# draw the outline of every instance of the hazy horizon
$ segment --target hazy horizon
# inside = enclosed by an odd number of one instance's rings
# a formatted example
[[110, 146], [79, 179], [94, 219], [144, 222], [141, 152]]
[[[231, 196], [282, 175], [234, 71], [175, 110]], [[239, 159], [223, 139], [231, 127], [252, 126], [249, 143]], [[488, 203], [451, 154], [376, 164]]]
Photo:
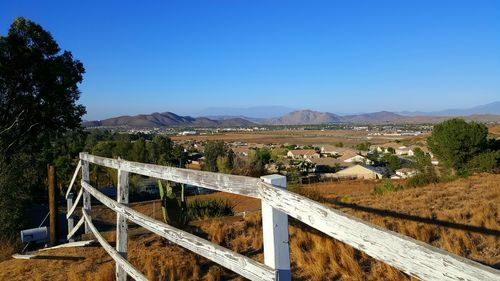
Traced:
[[[362, 114], [386, 111], [404, 115], [421, 114], [429, 113], [431, 116], [443, 111], [454, 110], [465, 110], [484, 105], [495, 104], [500, 103], [500, 101], [493, 101], [490, 103], [484, 104], [472, 105], [466, 108], [446, 108], [430, 111], [421, 110], [411, 111], [403, 109], [397, 110], [384, 110], [386, 109], [369, 111], [347, 112], [327, 110], [320, 110], [312, 108], [293, 108], [276, 105], [266, 105], [247, 107], [209, 107], [182, 111], [173, 109], [158, 110], [149, 112], [125, 112], [122, 114], [111, 115], [100, 118], [85, 118], [89, 115], [84, 116], [84, 121], [101, 120], [109, 118], [124, 116], [133, 116], [142, 114], [146, 114], [170, 112], [181, 116], [202, 117], [220, 117], [222, 116], [260, 118], [267, 118], [280, 117], [288, 113], [293, 111], [308, 110], [333, 113], [341, 116]], [[279, 108], [279, 110], [271, 112], [265, 110]], [[254, 108], [257, 112], [247, 113]]]
[[128, 2], [113, 3], [88, 1], [81, 3], [66, 1], [36, 2], [22, 0], [0, 2], [0, 32], [5, 35], [15, 16], [23, 16], [38, 23], [52, 34], [62, 49], [71, 51], [74, 57], [82, 61], [86, 69], [80, 102], [87, 107], [86, 121], [124, 115], [169, 111], [189, 116], [210, 107], [227, 107], [242, 108], [266, 105], [277, 105], [295, 109], [308, 109], [338, 113], [356, 113], [382, 111], [436, 111], [454, 108], [467, 108], [500, 100], [500, 1], [359, 1], [354, 2], [230, 1], [179, 1], [138, 3]]

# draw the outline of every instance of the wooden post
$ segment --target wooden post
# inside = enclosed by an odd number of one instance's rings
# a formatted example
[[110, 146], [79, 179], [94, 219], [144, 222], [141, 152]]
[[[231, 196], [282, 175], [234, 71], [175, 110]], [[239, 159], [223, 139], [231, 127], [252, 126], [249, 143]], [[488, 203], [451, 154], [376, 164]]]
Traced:
[[[91, 218], [91, 196], [89, 192], [85, 190], [83, 192], [83, 207], [87, 212], [90, 218]], [[89, 162], [84, 160], [81, 160], [82, 178], [82, 180], [88, 183], [90, 182], [89, 166]], [[85, 232], [86, 234], [91, 233], [91, 230], [86, 220], [85, 225]], [[82, 154], [88, 154], [83, 152], [79, 154], [81, 159], [82, 158]]]
[[[73, 230], [74, 224], [74, 219], [72, 214], [67, 220], [68, 230], [68, 235]], [[73, 193], [69, 193], [67, 199], [67, 210], [68, 212], [72, 209], [73, 205]], [[70, 241], [68, 242], [74, 242], [74, 239], [72, 238], [68, 240]]]
[[[116, 236], [116, 249], [123, 258], [127, 259], [128, 243], [128, 233], [127, 235], [128, 228], [127, 221], [126, 217], [118, 213], [117, 213]], [[129, 173], [122, 170], [118, 170], [117, 200], [117, 202], [128, 206], [129, 200]], [[116, 267], [116, 281], [127, 281], [127, 274], [125, 270], [117, 264]]]
[[52, 165], [48, 165], [48, 191], [49, 201], [50, 223], [50, 242], [53, 247], [57, 244], [57, 202], [55, 190], [56, 183], [55, 172], [55, 167]]
[[[276, 280], [283, 281], [290, 281], [291, 279], [289, 247], [288, 222], [288, 215], [275, 209], [263, 200], [262, 201], [262, 219], [263, 231], [264, 253], [264, 263], [274, 269], [275, 268]], [[277, 188], [282, 188], [286, 189], [286, 177], [279, 175], [267, 175], [260, 178], [266, 183], [271, 184]]]

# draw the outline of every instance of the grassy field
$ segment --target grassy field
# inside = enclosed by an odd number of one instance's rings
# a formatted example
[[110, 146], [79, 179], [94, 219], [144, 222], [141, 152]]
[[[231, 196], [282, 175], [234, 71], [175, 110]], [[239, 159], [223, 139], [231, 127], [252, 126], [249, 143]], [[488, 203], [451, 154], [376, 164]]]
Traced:
[[[382, 182], [358, 181], [314, 184], [297, 189], [302, 193], [318, 198], [328, 205], [383, 227], [409, 236], [454, 253], [496, 268], [500, 267], [500, 195], [500, 175], [485, 174], [420, 188], [405, 190], [380, 196], [372, 194], [373, 187]], [[289, 227], [292, 269], [294, 280], [411, 280], [408, 276], [389, 266], [320, 233], [292, 219]], [[233, 273], [138, 227], [131, 226], [129, 246], [129, 260], [152, 280], [243, 280]], [[114, 262], [98, 244], [92, 247], [52, 250], [44, 253], [45, 258], [34, 260], [6, 260], [0, 264], [0, 280], [114, 280]], [[262, 234], [260, 212], [255, 210], [260, 206], [259, 200], [223, 193], [212, 193], [201, 198], [225, 198], [236, 204], [236, 212], [252, 210], [246, 217], [238, 216], [192, 222], [187, 230], [212, 241], [262, 262]], [[103, 225], [101, 229], [106, 229], [106, 222], [112, 230], [115, 215], [100, 206], [94, 206], [93, 217]], [[160, 203], [152, 201], [134, 204], [132, 208], [161, 219]], [[105, 232], [109, 242], [114, 243], [114, 231]]]

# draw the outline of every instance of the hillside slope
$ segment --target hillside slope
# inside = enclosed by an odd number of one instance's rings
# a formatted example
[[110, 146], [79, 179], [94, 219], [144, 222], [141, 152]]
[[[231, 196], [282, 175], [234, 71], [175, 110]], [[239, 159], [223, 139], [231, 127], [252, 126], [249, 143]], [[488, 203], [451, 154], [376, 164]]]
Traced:
[[131, 116], [124, 116], [106, 119], [98, 121], [89, 121], [81, 123], [85, 127], [95, 127], [99, 126], [114, 127], [124, 126], [131, 127], [143, 127], [147, 128], [160, 127], [172, 127], [195, 126], [202, 127], [225, 126], [249, 126], [254, 124], [253, 122], [240, 118], [230, 118], [222, 120], [214, 120], [203, 117], [194, 118], [189, 116], [182, 116], [169, 112], [145, 114]]
[[[500, 268], [500, 187], [500, 175], [484, 174], [454, 181], [377, 196], [371, 193], [372, 188], [381, 182], [365, 181], [352, 181], [336, 183], [324, 183], [302, 187], [302, 193], [319, 193], [326, 204], [375, 224], [406, 235], [487, 265]], [[293, 279], [300, 280], [414, 280], [393, 268], [291, 219], [290, 234], [290, 243]], [[242, 280], [233, 273], [139, 228], [131, 227], [129, 260], [152, 280]], [[102, 249], [98, 246], [75, 249], [63, 249], [48, 251], [46, 259], [30, 260], [8, 260], [0, 263], [0, 280], [113, 280], [114, 273], [113, 262]], [[191, 230], [214, 242], [256, 259], [262, 262], [262, 232], [259, 211], [245, 217], [233, 217], [192, 222]], [[260, 206], [258, 200], [215, 192], [211, 197], [226, 197], [240, 206], [250, 209]], [[162, 216], [158, 203], [148, 203], [133, 204], [134, 208], [148, 215]], [[96, 205], [93, 211], [94, 219], [114, 223], [114, 214]], [[109, 241], [114, 242], [114, 231], [106, 234]]]

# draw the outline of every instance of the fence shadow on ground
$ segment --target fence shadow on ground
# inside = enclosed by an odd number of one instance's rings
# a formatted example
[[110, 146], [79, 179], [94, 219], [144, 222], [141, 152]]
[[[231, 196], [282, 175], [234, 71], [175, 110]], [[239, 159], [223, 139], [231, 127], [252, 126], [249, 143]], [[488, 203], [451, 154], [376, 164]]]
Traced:
[[382, 216], [396, 218], [429, 224], [445, 227], [463, 230], [465, 231], [479, 233], [487, 235], [495, 236], [500, 237], [500, 230], [491, 229], [479, 226], [468, 225], [447, 221], [431, 218], [422, 217], [414, 215], [407, 214], [385, 209], [381, 209], [369, 207], [364, 206], [353, 203], [349, 203], [343, 202], [336, 200], [332, 200], [328, 199], [325, 201], [336, 206], [337, 206], [370, 213]]

